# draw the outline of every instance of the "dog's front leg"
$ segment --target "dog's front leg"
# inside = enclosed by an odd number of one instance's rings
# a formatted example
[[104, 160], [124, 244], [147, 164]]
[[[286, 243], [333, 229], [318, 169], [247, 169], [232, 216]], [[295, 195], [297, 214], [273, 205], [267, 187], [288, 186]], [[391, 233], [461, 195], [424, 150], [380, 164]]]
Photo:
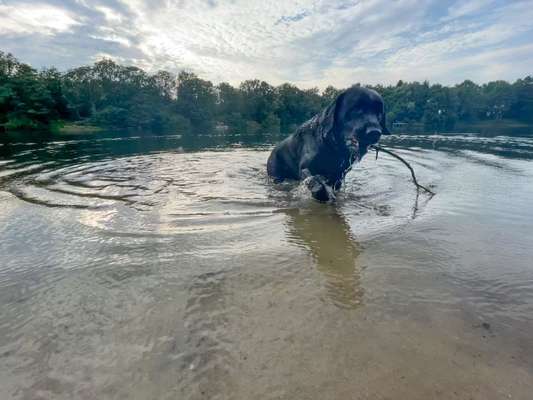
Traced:
[[341, 189], [343, 182], [342, 180], [337, 180], [332, 186], [334, 191], [337, 191]]
[[301, 175], [302, 179], [304, 180], [306, 185], [311, 192], [313, 198], [317, 200], [322, 202], [326, 202], [331, 200], [335, 200], [335, 195], [332, 188], [327, 183], [325, 178], [319, 175], [312, 176], [308, 169], [303, 169]]

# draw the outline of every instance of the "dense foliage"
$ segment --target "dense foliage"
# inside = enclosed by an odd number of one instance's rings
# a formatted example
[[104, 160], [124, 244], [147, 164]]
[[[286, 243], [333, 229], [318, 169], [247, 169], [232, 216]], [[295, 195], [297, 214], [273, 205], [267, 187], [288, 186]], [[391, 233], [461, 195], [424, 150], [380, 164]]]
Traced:
[[[261, 80], [246, 80], [236, 88], [227, 83], [216, 85], [189, 72], [181, 72], [177, 76], [164, 70], [152, 75], [136, 67], [120, 65], [110, 60], [102, 60], [91, 66], [84, 66], [62, 73], [53, 68], [39, 71], [0, 51], [0, 130], [33, 129], [51, 129], [66, 121], [112, 128], [124, 128], [187, 133], [194, 132], [227, 131], [237, 133], [288, 132], [312, 116], [334, 99], [340, 90], [330, 87], [321, 92], [317, 88], [304, 90], [288, 83], [275, 87]], [[405, 83], [401, 81], [395, 86], [375, 86], [376, 90], [384, 96], [389, 124], [417, 123], [430, 130], [451, 130], [458, 124], [509, 119], [533, 124], [533, 77], [529, 76], [513, 83], [494, 81], [480, 86], [469, 80], [452, 87], [424, 82]]]

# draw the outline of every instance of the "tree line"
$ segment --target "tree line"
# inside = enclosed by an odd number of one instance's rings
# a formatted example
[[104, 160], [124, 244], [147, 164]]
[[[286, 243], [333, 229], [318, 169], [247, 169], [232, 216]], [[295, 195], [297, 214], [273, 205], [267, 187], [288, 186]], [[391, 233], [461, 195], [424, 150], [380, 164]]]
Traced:
[[[237, 88], [227, 83], [215, 84], [185, 70], [176, 75], [165, 70], [150, 74], [137, 67], [121, 65], [109, 59], [63, 72], [51, 67], [39, 71], [17, 60], [13, 55], [0, 52], [0, 131], [19, 130], [54, 130], [66, 122], [115, 129], [134, 129], [184, 133], [208, 133], [214, 131], [252, 134], [290, 132], [330, 103], [341, 90], [330, 86], [321, 91], [317, 88], [303, 90], [289, 83], [273, 86], [261, 80], [245, 80]], [[437, 131], [453, 130], [457, 124], [509, 119], [525, 123], [533, 123], [533, 77], [529, 76], [513, 82], [495, 81], [480, 85], [468, 80], [451, 87], [425, 82], [399, 82], [395, 85], [372, 87], [384, 97], [389, 124], [418, 124], [428, 130]]]

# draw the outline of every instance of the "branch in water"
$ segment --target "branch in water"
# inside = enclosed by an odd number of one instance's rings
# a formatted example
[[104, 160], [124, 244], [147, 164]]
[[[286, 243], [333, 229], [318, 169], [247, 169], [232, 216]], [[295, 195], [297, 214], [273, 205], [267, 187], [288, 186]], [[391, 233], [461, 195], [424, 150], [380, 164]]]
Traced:
[[413, 182], [416, 185], [417, 189], [422, 189], [427, 192], [433, 196], [435, 193], [429, 189], [419, 184], [416, 178], [415, 173], [413, 169], [409, 163], [404, 159], [398, 155], [380, 146], [376, 146], [374, 145], [370, 147], [376, 151], [376, 160], [377, 158], [378, 152], [381, 151], [385, 153], [390, 155], [399, 160], [405, 165], [408, 167], [411, 173]]

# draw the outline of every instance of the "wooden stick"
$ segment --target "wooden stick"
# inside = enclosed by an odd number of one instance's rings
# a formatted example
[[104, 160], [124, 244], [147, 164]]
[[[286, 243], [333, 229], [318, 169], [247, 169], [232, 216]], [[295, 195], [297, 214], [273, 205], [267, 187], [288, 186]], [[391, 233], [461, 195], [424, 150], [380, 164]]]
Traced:
[[411, 173], [413, 182], [416, 186], [417, 190], [422, 189], [427, 192], [433, 196], [435, 195], [435, 193], [429, 189], [419, 184], [416, 178], [415, 173], [413, 169], [409, 163], [401, 157], [394, 153], [380, 146], [372, 145], [373, 146], [369, 146], [376, 151], [376, 158], [379, 151], [381, 151], [385, 153], [390, 155], [399, 160], [405, 165], [408, 167]]

